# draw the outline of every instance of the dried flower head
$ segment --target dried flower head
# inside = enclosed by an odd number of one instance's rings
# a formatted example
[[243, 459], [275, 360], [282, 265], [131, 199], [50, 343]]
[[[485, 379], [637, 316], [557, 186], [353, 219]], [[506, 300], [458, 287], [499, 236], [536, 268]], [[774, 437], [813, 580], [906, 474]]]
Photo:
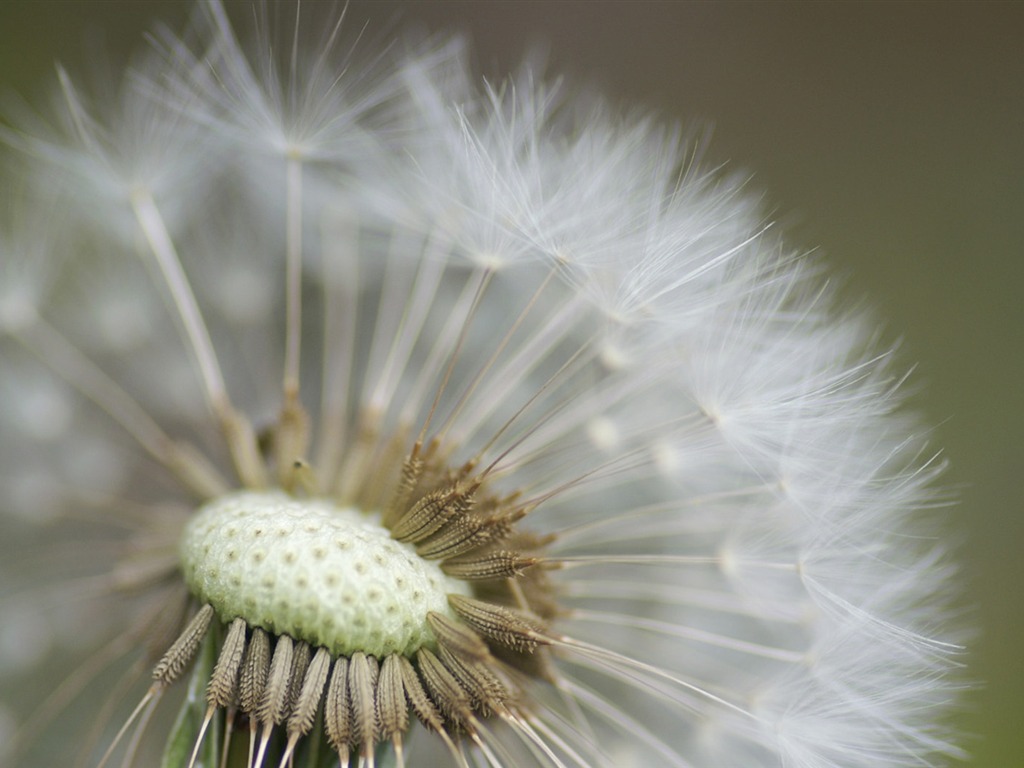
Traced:
[[899, 408], [899, 382], [864, 316], [839, 313], [813, 262], [787, 252], [735, 180], [709, 170], [678, 131], [579, 97], [528, 72], [499, 85], [476, 87], [461, 63], [461, 45], [435, 42], [375, 54], [367, 41], [353, 46], [339, 18], [264, 26], [253, 44], [242, 42], [219, 3], [204, 3], [185, 38], [163, 33], [113, 96], [91, 96], [62, 71], [56, 122], [21, 115], [2, 131], [15, 170], [0, 250], [0, 477], [5, 488], [0, 643], [5, 722], [28, 716], [5, 740], [9, 765], [319, 766], [392, 764], [473, 766], [930, 766], [957, 752], [941, 721], [953, 695], [948, 562], [930, 524], [938, 465]]

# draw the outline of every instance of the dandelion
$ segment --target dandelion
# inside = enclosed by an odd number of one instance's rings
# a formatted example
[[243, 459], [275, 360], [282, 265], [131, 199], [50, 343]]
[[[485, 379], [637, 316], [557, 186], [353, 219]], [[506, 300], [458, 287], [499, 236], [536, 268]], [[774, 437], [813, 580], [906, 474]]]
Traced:
[[251, 44], [212, 1], [183, 38], [163, 31], [114, 94], [92, 94], [62, 71], [56, 121], [17, 113], [3, 130], [11, 170], [0, 266], [0, 451], [4, 520], [1, 726], [9, 765], [320, 766], [896, 766], [935, 765], [960, 752], [942, 722], [955, 697], [950, 564], [934, 530], [939, 464], [900, 405], [901, 379], [863, 314], [839, 311], [816, 263], [787, 250], [737, 180], [705, 167], [691, 140], [651, 118], [619, 113], [527, 71], [498, 85], [473, 85], [458, 42], [383, 45], [351, 38], [340, 17], [264, 24]]

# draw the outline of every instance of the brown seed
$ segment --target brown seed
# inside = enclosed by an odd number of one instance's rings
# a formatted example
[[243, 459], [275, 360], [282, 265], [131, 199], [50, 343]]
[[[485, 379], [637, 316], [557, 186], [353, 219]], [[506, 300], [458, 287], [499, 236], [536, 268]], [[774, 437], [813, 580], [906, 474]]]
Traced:
[[317, 651], [312, 660], [309, 664], [287, 725], [289, 735], [295, 734], [306, 735], [312, 728], [330, 669], [331, 659], [328, 651], [321, 647]]
[[439, 652], [439, 659], [458, 681], [460, 685], [471, 697], [474, 708], [478, 709], [486, 716], [497, 710], [504, 709], [505, 705], [512, 697], [507, 687], [492, 670], [496, 668], [494, 660], [490, 664], [459, 655], [442, 646]]
[[268, 634], [260, 628], [254, 628], [247, 648], [241, 672], [239, 688], [239, 699], [240, 709], [247, 714], [254, 716], [263, 697], [270, 668], [270, 644]]
[[312, 654], [312, 650], [308, 643], [300, 641], [294, 643], [291, 674], [291, 684], [288, 697], [288, 709], [292, 710], [300, 695]]
[[499, 541], [509, 534], [515, 521], [502, 514], [487, 518], [471, 514], [463, 514], [454, 517], [434, 535], [417, 546], [417, 554], [426, 559], [444, 559], [453, 558], [481, 547], [491, 542]]
[[382, 741], [407, 731], [409, 721], [408, 708], [403, 685], [401, 665], [397, 654], [386, 656], [381, 666], [377, 689], [376, 712]]
[[451, 520], [464, 515], [472, 507], [476, 487], [457, 484], [433, 491], [420, 498], [407, 513], [401, 517], [392, 529], [392, 535], [396, 540], [415, 543], [423, 540], [449, 525]]
[[284, 721], [288, 715], [289, 696], [291, 688], [292, 662], [294, 650], [293, 640], [287, 635], [280, 635], [277, 639], [264, 692], [256, 712], [256, 719], [266, 728]]
[[208, 685], [206, 695], [210, 706], [219, 708], [228, 707], [234, 704], [238, 691], [238, 678], [246, 646], [246, 621], [237, 617], [230, 625]]
[[448, 575], [465, 580], [485, 580], [511, 578], [521, 575], [524, 570], [536, 564], [539, 559], [531, 557], [524, 557], [520, 552], [509, 550], [498, 550], [482, 555], [460, 557], [456, 559], [447, 559], [441, 565], [443, 571]]
[[446, 717], [462, 724], [469, 722], [472, 718], [472, 699], [456, 678], [431, 651], [422, 647], [417, 653], [420, 675], [433, 700]]
[[336, 659], [329, 683], [325, 706], [325, 729], [330, 743], [334, 750], [343, 756], [349, 752], [352, 741], [351, 719], [348, 698], [348, 671], [349, 663], [347, 657], [341, 656]]
[[443, 717], [425, 691], [419, 675], [407, 657], [395, 655], [401, 675], [406, 697], [413, 711], [421, 722], [430, 729], [436, 731], [442, 731], [444, 727]]
[[174, 682], [191, 662], [195, 656], [201, 643], [207, 632], [214, 614], [212, 605], [206, 604], [195, 615], [169, 649], [155, 666], [152, 672], [152, 676], [158, 686], [167, 686]]
[[449, 603], [463, 621], [482, 636], [520, 652], [532, 652], [540, 645], [550, 644], [544, 635], [546, 629], [540, 620], [509, 608], [453, 594], [448, 595]]
[[377, 663], [375, 659], [357, 651], [349, 660], [349, 698], [355, 742], [365, 749], [371, 748], [379, 731], [377, 726], [375, 701], [376, 699]]

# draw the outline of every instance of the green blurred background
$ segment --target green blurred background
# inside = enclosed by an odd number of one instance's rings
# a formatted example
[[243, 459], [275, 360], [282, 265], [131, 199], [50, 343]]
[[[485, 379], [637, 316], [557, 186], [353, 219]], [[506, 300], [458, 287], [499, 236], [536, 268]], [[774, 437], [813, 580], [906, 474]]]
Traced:
[[[969, 657], [971, 676], [986, 682], [970, 696], [961, 719], [978, 768], [1024, 767], [1024, 444], [1024, 103], [1024, 3], [777, 3], [599, 2], [352, 2], [348, 10], [353, 25], [383, 33], [389, 24], [465, 32], [473, 41], [480, 71], [496, 76], [513, 68], [526, 48], [539, 45], [548, 51], [552, 70], [598, 86], [616, 101], [643, 105], [683, 123], [714, 128], [709, 159], [749, 173], [797, 249], [817, 248], [845, 279], [850, 300], [867, 299], [887, 322], [888, 339], [903, 339], [903, 361], [916, 366], [917, 405], [936, 426], [935, 440], [952, 464], [946, 481], [957, 489], [962, 502], [952, 514], [950, 536], [962, 540], [966, 602], [983, 633]], [[180, 29], [190, 9], [187, 1], [0, 0], [0, 89], [39, 98], [59, 58], [75, 73], [101, 49], [116, 61], [135, 47], [156, 18]]]

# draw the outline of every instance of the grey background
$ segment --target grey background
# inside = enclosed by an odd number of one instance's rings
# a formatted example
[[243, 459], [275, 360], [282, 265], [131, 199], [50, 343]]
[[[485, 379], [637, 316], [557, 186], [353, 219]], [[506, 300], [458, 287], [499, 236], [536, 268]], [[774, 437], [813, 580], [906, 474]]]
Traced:
[[[994, 768], [1024, 765], [1024, 669], [1022, 588], [1024, 584], [1024, 396], [1020, 382], [1024, 373], [1024, 102], [1024, 5], [1013, 3], [808, 3], [568, 2], [355, 2], [350, 3], [351, 22], [381, 33], [391, 23], [465, 32], [473, 39], [480, 71], [495, 75], [510, 70], [532, 43], [548, 48], [553, 70], [599, 87], [617, 101], [645, 105], [675, 120], [714, 128], [710, 159], [748, 172], [798, 249], [818, 248], [845, 279], [850, 300], [867, 300], [887, 322], [888, 339], [903, 339], [903, 361], [918, 365], [913, 380], [921, 391], [914, 402], [936, 426], [935, 439], [953, 465], [946, 481], [957, 488], [962, 503], [951, 513], [950, 536], [962, 539], [966, 604], [984, 631], [970, 658], [971, 674], [986, 683], [970, 696], [959, 722], [972, 735], [973, 766]], [[75, 72], [100, 48], [117, 58], [139, 44], [141, 33], [158, 17], [179, 28], [191, 4], [184, 2], [0, 0], [0, 88], [39, 96], [59, 57]]]

